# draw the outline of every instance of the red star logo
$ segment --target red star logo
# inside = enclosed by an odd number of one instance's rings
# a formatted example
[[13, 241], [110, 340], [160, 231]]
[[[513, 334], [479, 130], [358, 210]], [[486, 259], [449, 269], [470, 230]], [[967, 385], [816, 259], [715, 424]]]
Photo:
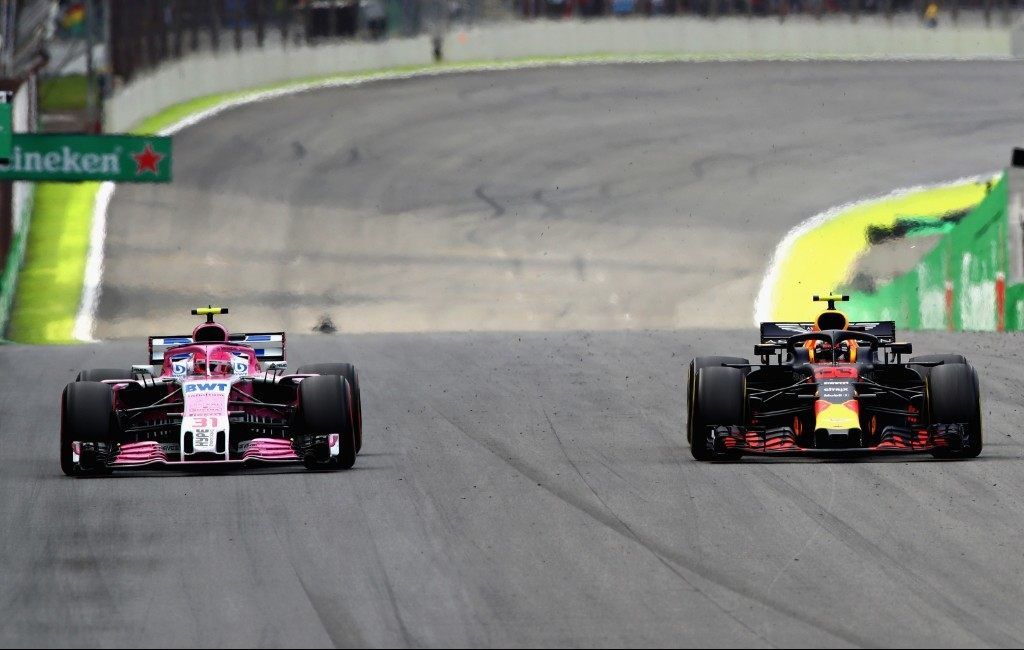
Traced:
[[138, 153], [131, 154], [136, 163], [136, 176], [145, 172], [150, 172], [155, 175], [159, 175], [159, 163], [165, 156], [154, 151], [151, 144], [147, 143], [143, 151]]

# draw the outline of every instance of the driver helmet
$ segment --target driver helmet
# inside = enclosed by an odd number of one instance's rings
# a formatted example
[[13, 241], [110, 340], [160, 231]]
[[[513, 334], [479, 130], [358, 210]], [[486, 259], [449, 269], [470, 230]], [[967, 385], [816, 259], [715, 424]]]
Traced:
[[828, 341], [816, 341], [814, 351], [814, 359], [819, 362], [833, 361], [842, 363], [850, 361], [850, 342], [843, 340], [834, 345]]
[[199, 354], [191, 355], [186, 362], [187, 372], [191, 375], [203, 375], [207, 374], [218, 375], [229, 375], [233, 374], [233, 370], [231, 354], [226, 351], [215, 351], [207, 355]]

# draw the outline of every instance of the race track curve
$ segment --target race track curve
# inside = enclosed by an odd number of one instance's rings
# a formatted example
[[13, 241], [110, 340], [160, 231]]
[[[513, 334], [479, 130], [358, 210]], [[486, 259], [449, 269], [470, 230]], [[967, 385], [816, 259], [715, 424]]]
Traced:
[[[3, 346], [0, 355], [0, 631], [2, 646], [776, 646], [1012, 646], [1024, 643], [1024, 552], [1020, 363], [1022, 335], [911, 334], [918, 352], [963, 350], [981, 371], [988, 447], [977, 461], [787, 462], [695, 463], [683, 444], [684, 369], [691, 356], [709, 351], [746, 353], [753, 342], [752, 301], [772, 247], [796, 222], [837, 202], [998, 168], [1020, 131], [1020, 66], [998, 63], [706, 64], [565, 68], [451, 76], [308, 94], [229, 112], [178, 135], [173, 187], [119, 189], [111, 210], [108, 267], [96, 332], [110, 342], [74, 347]], [[195, 301], [229, 302], [233, 328], [288, 327], [292, 364], [332, 359], [356, 361], [362, 371], [366, 444], [354, 471], [325, 474], [273, 467], [247, 473], [187, 474], [156, 472], [92, 480], [64, 479], [56, 462], [59, 392], [79, 368], [141, 363], [146, 332], [172, 333], [191, 324], [183, 313]], [[326, 316], [341, 330], [335, 334], [308, 333]]]

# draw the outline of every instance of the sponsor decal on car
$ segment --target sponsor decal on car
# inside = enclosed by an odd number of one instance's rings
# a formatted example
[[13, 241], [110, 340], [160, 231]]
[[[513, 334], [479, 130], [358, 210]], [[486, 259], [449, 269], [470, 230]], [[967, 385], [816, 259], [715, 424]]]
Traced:
[[179, 378], [187, 376], [188, 370], [188, 360], [190, 359], [190, 355], [179, 355], [171, 358], [172, 376]]
[[213, 446], [213, 430], [197, 430], [193, 432], [193, 440], [196, 448], [207, 448]]
[[234, 375], [239, 376], [243, 376], [247, 374], [249, 369], [249, 361], [247, 356], [239, 353], [232, 353], [232, 366]]
[[185, 403], [185, 415], [192, 417], [203, 417], [222, 416], [226, 417], [228, 396], [231, 386], [231, 382], [215, 382], [194, 381], [184, 383], [183, 388]]
[[822, 399], [832, 402], [841, 403], [854, 398], [855, 394], [854, 385], [848, 381], [834, 380], [826, 380], [819, 384]]
[[226, 392], [230, 384], [226, 382], [212, 383], [190, 383], [185, 385], [185, 393], [219, 393]]

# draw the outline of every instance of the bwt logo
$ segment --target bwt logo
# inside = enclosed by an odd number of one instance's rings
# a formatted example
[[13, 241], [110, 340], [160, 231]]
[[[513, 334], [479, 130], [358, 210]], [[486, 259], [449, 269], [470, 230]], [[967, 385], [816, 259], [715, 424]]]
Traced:
[[194, 384], [190, 384], [186, 385], [185, 390], [186, 393], [197, 392], [223, 392], [227, 390], [229, 385], [228, 383], [198, 383]]

